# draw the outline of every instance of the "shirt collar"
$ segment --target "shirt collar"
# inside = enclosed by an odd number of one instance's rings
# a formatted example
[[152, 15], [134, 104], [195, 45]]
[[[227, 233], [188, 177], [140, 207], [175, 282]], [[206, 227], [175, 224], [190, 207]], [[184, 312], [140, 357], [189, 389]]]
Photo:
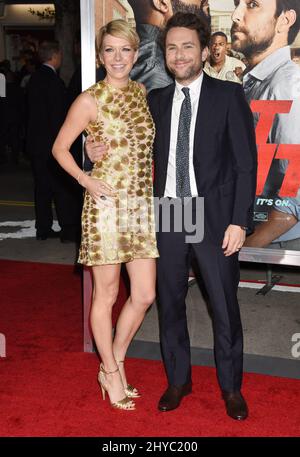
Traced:
[[279, 49], [275, 51], [258, 64], [244, 76], [243, 81], [245, 83], [252, 77], [256, 78], [255, 79], [263, 81], [265, 79], [270, 75], [274, 73], [275, 70], [291, 59], [290, 49], [289, 45]]
[[56, 70], [52, 65], [45, 63], [42, 64], [50, 68], [56, 73], [58, 72]]
[[182, 88], [187, 87], [190, 89], [190, 93], [192, 97], [198, 97], [200, 93], [201, 88], [203, 79], [203, 71], [202, 71], [200, 76], [187, 86], [185, 86], [181, 84], [177, 81], [175, 81], [175, 96], [180, 98], [184, 97], [184, 95], [182, 91]]

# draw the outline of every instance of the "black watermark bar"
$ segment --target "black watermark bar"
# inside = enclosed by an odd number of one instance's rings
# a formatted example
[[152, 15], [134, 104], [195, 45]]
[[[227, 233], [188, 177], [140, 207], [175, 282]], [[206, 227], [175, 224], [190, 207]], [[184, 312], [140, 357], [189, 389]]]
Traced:
[[240, 450], [247, 446], [247, 452], [253, 450], [264, 449], [269, 452], [273, 445], [277, 450], [281, 448], [283, 452], [287, 452], [289, 446], [299, 445], [299, 438], [295, 437], [276, 437], [272, 438], [264, 437], [226, 437], [124, 437], [118, 437], [110, 438], [106, 437], [92, 438], [54, 438], [47, 437], [43, 438], [0, 438], [0, 452], [3, 457], [9, 456], [16, 452], [26, 455], [28, 451], [32, 455], [55, 455], [54, 452], [68, 456], [71, 451], [80, 456], [86, 456], [89, 452], [93, 452], [93, 457], [102, 456], [147, 456], [181, 455], [196, 456], [203, 455], [204, 451], [212, 452], [214, 450], [220, 450], [222, 452], [231, 452], [236, 447]]

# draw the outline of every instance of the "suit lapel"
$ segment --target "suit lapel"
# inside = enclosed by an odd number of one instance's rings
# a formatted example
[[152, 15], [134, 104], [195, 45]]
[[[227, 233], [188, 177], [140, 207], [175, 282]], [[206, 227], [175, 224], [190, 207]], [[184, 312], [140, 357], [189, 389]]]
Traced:
[[166, 158], [168, 158], [170, 143], [171, 126], [172, 108], [174, 92], [175, 88], [175, 84], [171, 84], [173, 85], [168, 86], [162, 94], [160, 101], [160, 109], [161, 123], [161, 127], [165, 133], [163, 136], [164, 138], [164, 143], [163, 147], [164, 153]]
[[213, 83], [212, 79], [203, 72], [203, 80], [202, 84], [200, 97], [199, 102], [196, 123], [195, 127], [194, 144], [194, 156], [199, 150], [199, 144], [202, 144], [203, 135], [206, 126], [209, 126], [210, 122], [210, 113], [214, 105], [215, 100], [216, 96], [216, 90], [213, 89]]

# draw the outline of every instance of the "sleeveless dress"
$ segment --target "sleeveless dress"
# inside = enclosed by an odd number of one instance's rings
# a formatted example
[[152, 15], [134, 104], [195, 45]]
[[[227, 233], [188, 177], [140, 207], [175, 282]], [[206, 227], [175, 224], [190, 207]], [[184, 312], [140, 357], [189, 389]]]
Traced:
[[82, 236], [78, 262], [88, 266], [125, 263], [136, 259], [154, 258], [158, 257], [155, 228], [152, 177], [152, 148], [155, 131], [154, 124], [143, 92], [138, 83], [131, 80], [125, 88], [116, 88], [104, 81], [100, 81], [86, 91], [95, 99], [97, 107], [97, 118], [95, 122], [89, 124], [85, 131], [97, 141], [106, 144], [109, 150], [105, 157], [94, 165], [91, 176], [112, 186], [116, 192], [112, 206], [105, 206], [103, 202], [97, 203], [86, 191], [82, 215]]

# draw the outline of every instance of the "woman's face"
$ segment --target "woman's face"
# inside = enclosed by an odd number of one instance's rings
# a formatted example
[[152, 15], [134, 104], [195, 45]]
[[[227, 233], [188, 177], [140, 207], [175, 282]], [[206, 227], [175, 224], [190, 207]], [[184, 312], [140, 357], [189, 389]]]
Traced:
[[101, 60], [105, 67], [107, 74], [108, 79], [120, 81], [128, 79], [131, 70], [133, 66], [137, 59], [138, 53], [133, 47], [127, 39], [116, 37], [108, 34], [104, 37], [100, 54]]

